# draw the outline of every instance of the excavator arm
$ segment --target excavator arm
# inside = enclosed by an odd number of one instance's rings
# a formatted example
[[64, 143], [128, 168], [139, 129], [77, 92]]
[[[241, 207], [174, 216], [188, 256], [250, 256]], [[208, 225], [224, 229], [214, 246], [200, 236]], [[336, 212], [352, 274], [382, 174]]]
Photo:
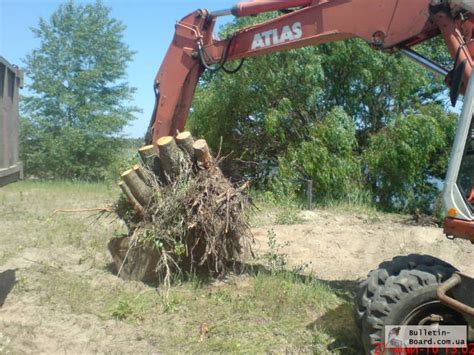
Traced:
[[[177, 23], [174, 37], [154, 82], [156, 103], [145, 141], [150, 144], [162, 136], [173, 135], [184, 128], [198, 81], [205, 69], [230, 71], [226, 66], [227, 62], [266, 54], [274, 52], [310, 46], [357, 37], [362, 39], [375, 49], [391, 52], [400, 50], [411, 58], [440, 74], [447, 76], [447, 82], [454, 89], [453, 99], [465, 89], [472, 69], [474, 45], [472, 38], [474, 16], [465, 9], [469, 0], [376, 0], [257, 0], [239, 3], [231, 9], [214, 12], [199, 10], [190, 14]], [[213, 33], [217, 17], [225, 15], [251, 16], [271, 11], [285, 11], [283, 15], [259, 24], [240, 29], [224, 40], [216, 39]], [[441, 34], [452, 56], [456, 61], [455, 68], [450, 72], [412, 51], [410, 47]]]

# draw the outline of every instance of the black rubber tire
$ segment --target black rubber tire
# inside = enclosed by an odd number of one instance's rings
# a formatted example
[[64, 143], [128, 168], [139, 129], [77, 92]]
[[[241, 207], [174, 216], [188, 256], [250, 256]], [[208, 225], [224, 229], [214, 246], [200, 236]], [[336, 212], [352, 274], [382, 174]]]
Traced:
[[365, 316], [368, 308], [377, 289], [385, 284], [386, 280], [391, 276], [396, 276], [403, 270], [408, 270], [415, 269], [420, 266], [427, 266], [440, 265], [449, 268], [453, 268], [453, 266], [437, 258], [427, 255], [415, 254], [411, 254], [407, 256], [398, 256], [391, 260], [381, 263], [378, 268], [369, 272], [367, 279], [361, 282], [355, 300], [354, 315], [354, 319], [359, 329], [361, 329], [364, 316]]
[[365, 352], [370, 353], [375, 350], [375, 344], [382, 341], [384, 325], [401, 324], [408, 315], [419, 306], [431, 301], [436, 301], [436, 289], [438, 285], [451, 276], [456, 269], [449, 264], [439, 259], [426, 255], [413, 254], [408, 256], [398, 257], [389, 262], [382, 263], [379, 268], [370, 272], [367, 279], [361, 283], [356, 299], [356, 303], [354, 315], [357, 324], [360, 328]]

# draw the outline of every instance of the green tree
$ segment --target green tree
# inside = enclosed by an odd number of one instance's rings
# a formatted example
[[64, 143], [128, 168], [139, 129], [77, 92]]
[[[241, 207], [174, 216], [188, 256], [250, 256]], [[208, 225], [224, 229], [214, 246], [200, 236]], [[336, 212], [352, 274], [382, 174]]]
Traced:
[[133, 53], [123, 41], [124, 24], [110, 17], [110, 9], [97, 0], [94, 4], [76, 5], [72, 0], [60, 5], [48, 20], [41, 18], [38, 27], [32, 30], [40, 42], [40, 46], [29, 54], [24, 61], [27, 75], [30, 81], [22, 109], [22, 136], [23, 156], [27, 173], [42, 178], [72, 178], [92, 180], [103, 179], [110, 164], [115, 160], [123, 142], [120, 135], [124, 126], [134, 118], [132, 114], [138, 110], [128, 105], [134, 91], [125, 80], [127, 63], [132, 60]]
[[313, 48], [305, 48], [298, 51], [293, 51], [249, 60], [239, 73], [232, 75], [213, 75], [198, 88], [194, 101], [189, 125], [194, 134], [205, 136], [213, 149], [218, 150], [222, 136], [223, 148], [224, 153], [234, 152], [241, 160], [251, 162], [243, 166], [246, 173], [262, 184], [276, 165], [280, 156], [285, 153], [288, 145], [305, 139], [309, 134], [309, 124], [324, 116], [316, 107], [318, 95], [323, 79], [321, 67], [317, 59], [310, 61], [305, 60], [312, 55]]
[[316, 187], [314, 194], [318, 201], [349, 199], [362, 190], [362, 184], [360, 163], [355, 153], [357, 146], [355, 123], [341, 108], [336, 107], [320, 122], [313, 126], [310, 130], [309, 138], [297, 144], [290, 146], [287, 153], [279, 159], [279, 175], [271, 182], [274, 191], [288, 195], [298, 195], [306, 184], [306, 180], [311, 179]]
[[367, 168], [368, 181], [373, 188], [376, 199], [383, 207], [405, 212], [412, 212], [416, 209], [420, 209], [426, 212], [430, 212], [439, 190], [439, 184], [444, 178], [450, 149], [455, 133], [456, 115], [446, 113], [441, 107], [434, 105], [421, 107], [417, 113], [398, 117], [393, 123], [373, 135], [370, 139], [368, 148], [364, 154], [364, 161]]
[[361, 147], [366, 147], [368, 136], [389, 124], [401, 114], [405, 114], [420, 104], [426, 104], [439, 101], [438, 96], [444, 89], [439, 78], [434, 77], [425, 69], [399, 54], [387, 54], [375, 50], [360, 40], [351, 40], [324, 45], [318, 48], [318, 54], [321, 58], [325, 79], [321, 106], [324, 110], [339, 104], [356, 122]]
[[[439, 103], [440, 94], [444, 88], [439, 80], [435, 80], [427, 71], [399, 54], [390, 55], [374, 50], [361, 40], [355, 39], [347, 41], [277, 53], [261, 57], [249, 59], [237, 74], [229, 75], [221, 72], [205, 75], [198, 88], [194, 101], [189, 126], [196, 134], [206, 136], [214, 150], [218, 148], [222, 136], [223, 142], [222, 152], [227, 153], [232, 151], [249, 164], [244, 166], [247, 175], [257, 180], [261, 185], [265, 185], [269, 177], [279, 165], [279, 158], [286, 154], [288, 147], [296, 146], [312, 137], [312, 127], [320, 122], [336, 107], [342, 107], [355, 123], [359, 154], [367, 147], [370, 136], [389, 124], [400, 115], [421, 104]], [[223, 32], [232, 32], [235, 28], [255, 22], [261, 22], [265, 17], [239, 19]]]

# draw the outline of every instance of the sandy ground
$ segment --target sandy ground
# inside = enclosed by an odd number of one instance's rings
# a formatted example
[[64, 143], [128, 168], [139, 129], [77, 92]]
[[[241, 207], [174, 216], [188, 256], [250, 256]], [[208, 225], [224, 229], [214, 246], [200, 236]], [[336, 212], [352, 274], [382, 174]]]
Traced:
[[[119, 287], [125, 283], [106, 270], [106, 266], [111, 260], [105, 250], [102, 254], [85, 255], [83, 249], [68, 245], [61, 246], [27, 246], [10, 257], [4, 257], [0, 265], [0, 352], [27, 353], [34, 351], [38, 353], [116, 353], [123, 352], [150, 353], [156, 350], [154, 341], [160, 342], [161, 348], [166, 348], [166, 340], [146, 338], [141, 330], [131, 324], [103, 318], [96, 315], [74, 312], [58, 303], [57, 307], [42, 307], [43, 299], [54, 305], [54, 290], [47, 290], [55, 283], [43, 284], [42, 278], [44, 274], [54, 274], [56, 269], [62, 278], [71, 275], [82, 275], [99, 286], [103, 285]], [[395, 256], [413, 253], [425, 253], [444, 259], [466, 273], [471, 273], [474, 259], [474, 247], [469, 242], [447, 240], [438, 228], [405, 225], [400, 217], [346, 213], [330, 213], [324, 209], [313, 212], [303, 212], [299, 215], [303, 221], [294, 225], [277, 225], [261, 223], [254, 230], [256, 242], [254, 248], [257, 255], [263, 255], [268, 249], [267, 243], [269, 230], [273, 230], [279, 244], [289, 244], [280, 251], [287, 255], [290, 266], [298, 267], [307, 264], [306, 272], [312, 272], [318, 279], [332, 281], [346, 281], [354, 284], [380, 263]], [[16, 236], [0, 234], [1, 243], [11, 242]], [[112, 232], [111, 227], [105, 224], [102, 228], [107, 234]], [[147, 286], [137, 283], [133, 286], [139, 291]], [[98, 227], [89, 227], [84, 233], [92, 233]], [[69, 289], [71, 297], [81, 297]], [[18, 236], [26, 246], [25, 237]], [[21, 288], [21, 292], [15, 292], [14, 288]]]
[[260, 255], [267, 250], [268, 231], [273, 229], [279, 243], [289, 245], [281, 250], [288, 255], [288, 260], [293, 267], [298, 267], [306, 264], [316, 277], [325, 280], [355, 280], [365, 278], [369, 270], [376, 268], [382, 262], [399, 255], [418, 254], [428, 254], [443, 259], [467, 274], [473, 276], [474, 252], [474, 245], [467, 241], [461, 240], [450, 240], [445, 237], [441, 228], [407, 225], [406, 218], [395, 216], [380, 214], [369, 216], [362, 214], [345, 213], [337, 214], [326, 211], [300, 212], [300, 217], [305, 223], [293, 225], [266, 225], [253, 229], [256, 240], [255, 251]]

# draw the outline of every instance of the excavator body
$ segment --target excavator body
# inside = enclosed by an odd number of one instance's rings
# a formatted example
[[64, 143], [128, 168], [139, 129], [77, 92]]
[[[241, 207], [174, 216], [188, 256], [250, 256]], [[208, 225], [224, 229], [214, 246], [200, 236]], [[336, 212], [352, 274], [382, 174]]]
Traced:
[[[160, 137], [174, 135], [184, 129], [194, 93], [200, 77], [205, 70], [232, 72], [238, 69], [246, 58], [292, 49], [359, 37], [375, 50], [391, 53], [400, 52], [435, 73], [443, 76], [450, 90], [451, 101], [454, 105], [460, 95], [464, 95], [464, 103], [452, 151], [443, 192], [443, 204], [446, 215], [444, 231], [448, 237], [468, 239], [474, 244], [474, 134], [474, 81], [471, 77], [474, 54], [474, 0], [255, 0], [236, 4], [233, 8], [213, 12], [198, 10], [177, 21], [175, 35], [154, 81], [156, 102], [145, 140], [147, 144], [155, 144]], [[365, 351], [373, 353], [377, 343], [383, 342], [383, 326], [387, 324], [464, 324], [469, 326], [470, 339], [474, 340], [474, 280], [456, 271], [452, 266], [432, 257], [415, 255], [397, 259], [391, 264], [383, 263], [379, 269], [373, 270], [362, 284], [356, 302], [356, 320], [362, 329]], [[214, 35], [216, 19], [221, 16], [252, 16], [272, 11], [281, 11], [280, 15], [264, 22], [240, 29], [223, 40]], [[454, 61], [454, 65], [450, 70], [415, 52], [411, 47], [440, 35]], [[240, 60], [239, 64], [231, 69], [226, 63]]]

